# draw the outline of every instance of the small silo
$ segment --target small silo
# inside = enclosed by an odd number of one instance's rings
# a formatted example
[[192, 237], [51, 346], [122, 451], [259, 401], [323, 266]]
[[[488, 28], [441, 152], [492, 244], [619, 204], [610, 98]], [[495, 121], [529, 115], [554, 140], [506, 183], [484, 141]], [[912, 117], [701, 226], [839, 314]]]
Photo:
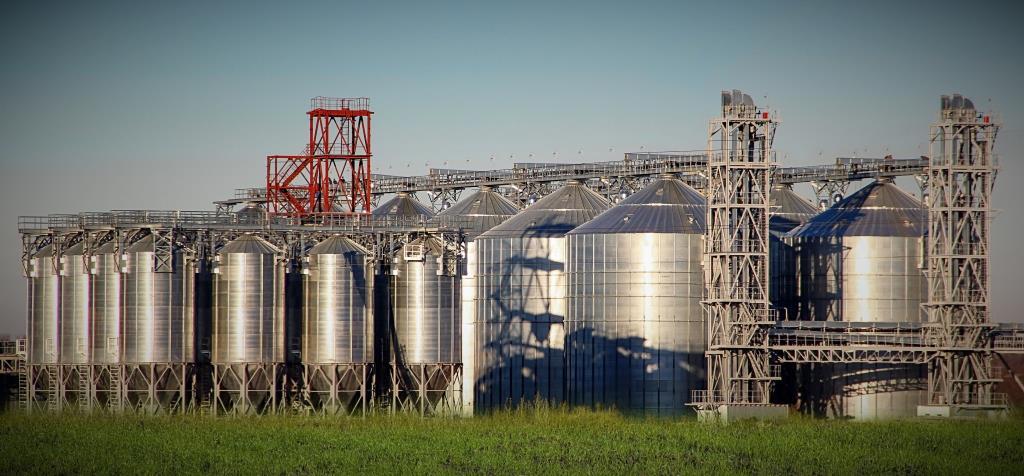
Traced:
[[566, 233], [611, 207], [607, 200], [578, 182], [572, 181], [506, 221], [477, 237], [477, 325], [475, 406], [479, 409], [487, 410], [536, 401], [558, 404], [564, 401], [565, 376], [564, 367], [564, 320], [566, 313], [565, 287]]
[[217, 251], [214, 269], [211, 363], [214, 367], [214, 398], [218, 411], [244, 413], [272, 410], [277, 402], [278, 382], [285, 360], [285, 262], [284, 253], [262, 238], [247, 233], [224, 245]]
[[46, 245], [29, 257], [28, 268], [28, 311], [29, 323], [28, 350], [27, 361], [31, 365], [57, 364], [59, 355], [60, 305], [60, 276], [55, 259], [53, 245]]
[[704, 197], [675, 177], [663, 176], [614, 207], [568, 233], [566, 345], [567, 379], [567, 398], [570, 404], [594, 407], [612, 407], [624, 412], [655, 415], [677, 415], [684, 412], [692, 390], [704, 388], [705, 373], [706, 325], [700, 302], [704, 290], [702, 260], [706, 207]]
[[312, 246], [306, 254], [303, 273], [304, 289], [302, 331], [302, 356], [306, 399], [315, 410], [327, 413], [351, 412], [364, 409], [368, 402], [368, 378], [373, 362], [373, 297], [371, 255], [368, 250], [346, 237], [334, 235]]
[[461, 266], [456, 262], [452, 267], [445, 260], [462, 258], [445, 255], [445, 245], [439, 237], [422, 235], [400, 247], [392, 262], [392, 310], [393, 322], [391, 366], [393, 406], [397, 409], [412, 410], [424, 413], [453, 409], [462, 402], [456, 395], [461, 391], [461, 382], [457, 380], [461, 357]]
[[[187, 368], [195, 359], [195, 322], [193, 308], [194, 266], [178, 246], [172, 246], [168, 251], [170, 256], [159, 256], [155, 236], [149, 234], [128, 245], [122, 256], [121, 361], [124, 365], [124, 403], [130, 410], [155, 411], [160, 408], [174, 410], [183, 405], [187, 392]], [[170, 266], [165, 268], [157, 265], [168, 258]]]
[[477, 282], [476, 278], [477, 248], [475, 238], [481, 234], [502, 223], [518, 212], [518, 207], [490, 187], [485, 186], [464, 198], [449, 208], [439, 213], [434, 220], [438, 226], [456, 227], [464, 231], [466, 242], [466, 258], [461, 286], [462, 356], [463, 387], [462, 394], [463, 412], [472, 415], [474, 403], [473, 399], [476, 380], [475, 366], [476, 332], [476, 308]]
[[[796, 253], [799, 281], [799, 316], [802, 320], [891, 324], [922, 322], [920, 306], [926, 295], [926, 280], [922, 270], [922, 237], [926, 228], [926, 212], [921, 202], [899, 189], [888, 179], [878, 179], [789, 232]], [[826, 367], [823, 372], [817, 372], [807, 391], [808, 410], [814, 413], [861, 419], [910, 417], [916, 415], [916, 408], [925, 395], [926, 369], [921, 365], [850, 364]]]
[[91, 263], [92, 285], [91, 289], [90, 308], [92, 319], [92, 331], [90, 345], [91, 362], [95, 364], [115, 364], [120, 362], [121, 290], [121, 271], [117, 254], [117, 243], [111, 240], [97, 248], [90, 259]]
[[431, 208], [417, 200], [413, 195], [406, 192], [398, 192], [396, 195], [373, 210], [372, 215], [376, 217], [394, 217], [400, 219], [417, 219], [425, 220], [435, 215]]
[[769, 293], [771, 302], [781, 314], [780, 319], [797, 319], [796, 294], [797, 285], [796, 268], [796, 257], [790, 242], [784, 235], [813, 217], [819, 212], [810, 202], [796, 194], [788, 184], [775, 184], [770, 193], [770, 218], [769, 222], [770, 234], [769, 246], [770, 260], [770, 268]]
[[60, 334], [61, 338], [60, 363], [65, 364], [87, 364], [89, 359], [88, 352], [90, 343], [89, 332], [89, 311], [90, 275], [85, 256], [85, 242], [81, 241], [63, 251], [61, 258], [61, 305]]

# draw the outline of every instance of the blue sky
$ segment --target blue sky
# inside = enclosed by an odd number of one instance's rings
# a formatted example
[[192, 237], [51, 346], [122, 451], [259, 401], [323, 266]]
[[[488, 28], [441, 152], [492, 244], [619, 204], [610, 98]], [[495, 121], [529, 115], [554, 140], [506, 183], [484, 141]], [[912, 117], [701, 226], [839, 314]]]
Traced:
[[312, 96], [369, 96], [374, 110], [375, 172], [418, 175], [430, 167], [498, 168], [515, 161], [614, 160], [627, 150], [703, 149], [707, 120], [717, 112], [719, 90], [740, 87], [783, 117], [776, 144], [783, 165], [807, 165], [849, 155], [911, 157], [927, 153], [928, 125], [936, 119], [939, 94], [962, 92], [1005, 123], [996, 147], [1004, 160], [997, 186], [993, 252], [995, 318], [1004, 321], [1023, 321], [1024, 296], [1018, 291], [1024, 260], [1017, 247], [1024, 230], [1024, 175], [1021, 132], [1024, 114], [1021, 8], [1009, 1], [969, 5], [945, 2], [699, 2], [339, 2], [309, 3], [209, 2], [113, 3], [5, 2], [0, 8], [0, 182], [0, 283], [0, 333], [23, 333], [25, 287], [20, 275], [17, 215], [132, 208], [205, 209], [237, 188], [262, 183], [265, 155], [299, 151], [306, 131], [304, 111]]

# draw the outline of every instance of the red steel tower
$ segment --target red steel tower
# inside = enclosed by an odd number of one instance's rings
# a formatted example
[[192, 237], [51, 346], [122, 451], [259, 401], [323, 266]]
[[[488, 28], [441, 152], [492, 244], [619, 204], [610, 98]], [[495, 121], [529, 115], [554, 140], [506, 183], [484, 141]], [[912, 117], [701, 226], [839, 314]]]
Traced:
[[267, 157], [267, 194], [268, 210], [272, 215], [297, 217], [320, 216], [327, 214], [363, 214], [371, 212], [371, 114], [368, 98], [338, 98], [316, 97], [311, 100], [309, 115], [309, 136], [305, 155], [275, 155]]

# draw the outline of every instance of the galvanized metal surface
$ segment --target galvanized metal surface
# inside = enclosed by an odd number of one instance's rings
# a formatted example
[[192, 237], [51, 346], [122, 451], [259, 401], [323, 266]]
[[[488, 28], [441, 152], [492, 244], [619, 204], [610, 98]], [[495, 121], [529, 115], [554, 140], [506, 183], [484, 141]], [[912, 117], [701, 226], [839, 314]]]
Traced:
[[346, 237], [335, 235], [317, 244], [309, 250], [304, 277], [304, 294], [302, 344], [302, 361], [309, 364], [338, 363], [373, 363], [372, 274], [369, 251]]
[[445, 276], [439, 263], [443, 250], [443, 245], [437, 237], [423, 236], [410, 242], [400, 249], [392, 264], [393, 288], [392, 292], [394, 320], [396, 338], [395, 361], [400, 364], [461, 363], [461, 275]]
[[85, 249], [83, 241], [63, 251], [61, 258], [61, 284], [60, 355], [59, 362], [69, 364], [88, 363], [88, 352], [90, 343], [89, 330], [89, 310], [90, 275], [85, 260]]
[[571, 183], [540, 200], [504, 223], [477, 237], [477, 327], [475, 402], [477, 409], [491, 409], [538, 400], [557, 403], [564, 400], [564, 318], [566, 314], [565, 291], [566, 233], [609, 208], [610, 202], [578, 183]]
[[245, 234], [220, 248], [217, 254], [214, 270], [214, 293], [211, 361], [215, 364], [238, 363], [262, 363], [285, 362], [284, 267], [282, 252], [263, 239], [251, 234]]
[[769, 271], [770, 275], [769, 296], [773, 304], [781, 313], [780, 319], [796, 319], [797, 307], [797, 279], [796, 256], [791, 244], [791, 239], [783, 235], [817, 215], [819, 211], [808, 201], [798, 195], [787, 185], [775, 185], [769, 197], [771, 210], [769, 223], [770, 237], [769, 244], [770, 266]]
[[[925, 298], [926, 282], [922, 269], [922, 234], [926, 225], [923, 205], [885, 180], [868, 185], [791, 232], [799, 270], [799, 319], [816, 321], [915, 323], [921, 321], [921, 303]], [[829, 410], [840, 415], [866, 419], [916, 415], [916, 407], [924, 397], [924, 369], [918, 366], [837, 365], [816, 375], [814, 379], [830, 382], [823, 388], [829, 392], [820, 396], [813, 392], [814, 398], [828, 399], [838, 397], [839, 403]]]
[[59, 350], [60, 284], [60, 275], [55, 269], [53, 247], [48, 245], [40, 250], [30, 258], [29, 265], [28, 294], [28, 332], [28, 363], [33, 364], [49, 364], [58, 362]]
[[706, 337], [705, 321], [700, 302], [704, 290], [702, 261], [705, 214], [704, 197], [676, 178], [663, 178], [654, 182], [622, 203], [568, 233], [566, 342], [567, 398], [571, 404], [617, 408], [622, 411], [661, 415], [682, 414], [691, 391], [704, 388]]
[[371, 212], [375, 216], [388, 216], [426, 219], [434, 216], [434, 212], [426, 205], [416, 200], [414, 196], [404, 192], [399, 192], [396, 196], [380, 205]]
[[122, 319], [123, 363], [171, 363], [192, 362], [194, 358], [194, 344], [195, 324], [193, 311], [194, 267], [178, 249], [174, 251], [172, 259], [172, 272], [155, 272], [155, 253], [153, 236], [147, 236], [128, 247], [124, 255], [124, 273], [122, 277], [123, 298]]
[[116, 243], [112, 241], [101, 246], [95, 250], [91, 259], [92, 286], [90, 292], [90, 310], [92, 322], [92, 331], [90, 345], [90, 358], [92, 363], [101, 364], [110, 364], [120, 362], [121, 290], [121, 270], [118, 264]]
[[440, 212], [432, 222], [446, 226], [456, 226], [462, 229], [468, 241], [502, 223], [519, 211], [518, 207], [510, 201], [488, 187], [485, 187], [463, 198], [452, 206]]

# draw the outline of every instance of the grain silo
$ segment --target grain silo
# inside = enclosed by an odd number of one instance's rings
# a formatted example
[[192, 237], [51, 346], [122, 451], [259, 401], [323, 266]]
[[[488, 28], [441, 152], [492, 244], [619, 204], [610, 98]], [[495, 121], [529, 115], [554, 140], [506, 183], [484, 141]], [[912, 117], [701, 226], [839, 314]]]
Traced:
[[92, 279], [90, 294], [91, 332], [89, 350], [90, 361], [93, 365], [93, 390], [96, 400], [103, 406], [119, 401], [121, 380], [120, 375], [120, 335], [122, 298], [121, 291], [121, 272], [116, 241], [110, 240], [95, 249], [90, 259]]
[[414, 195], [404, 192], [398, 192], [394, 197], [380, 205], [372, 211], [372, 215], [376, 217], [394, 217], [400, 219], [413, 219], [418, 218], [424, 220], [434, 216], [434, 212], [426, 205], [417, 200]]
[[276, 407], [281, 374], [285, 360], [285, 311], [284, 304], [285, 260], [282, 252], [264, 239], [247, 233], [226, 244], [218, 250], [215, 260], [213, 287], [212, 346], [211, 359], [214, 369], [214, 401], [218, 412], [259, 413]]
[[[878, 179], [790, 232], [796, 253], [799, 276], [799, 316], [802, 320], [869, 323], [884, 325], [921, 322], [920, 306], [926, 295], [926, 280], [922, 271], [922, 236], [926, 227], [926, 213], [921, 203], [895, 186], [889, 179]], [[923, 401], [926, 375], [924, 366], [892, 364], [847, 364], [828, 367], [814, 375], [815, 382], [807, 384], [808, 412], [861, 419], [908, 417], [916, 415], [916, 406]]]
[[705, 375], [706, 325], [700, 302], [704, 290], [702, 260], [706, 210], [704, 197], [675, 177], [663, 176], [614, 207], [568, 233], [566, 344], [567, 380], [567, 398], [570, 404], [594, 407], [612, 407], [624, 412], [657, 415], [677, 415], [684, 412], [692, 391], [703, 388]]
[[537, 401], [557, 404], [564, 401], [564, 320], [566, 313], [565, 289], [566, 233], [611, 207], [608, 201], [578, 182], [572, 181], [477, 238], [477, 303], [476, 388], [474, 400], [477, 408], [487, 410]]
[[369, 404], [369, 388], [373, 362], [373, 316], [372, 255], [368, 250], [347, 237], [335, 235], [321, 241], [309, 249], [306, 255], [303, 273], [304, 289], [302, 329], [302, 354], [305, 398], [314, 410], [330, 414], [364, 412]]
[[769, 295], [771, 301], [781, 314], [780, 319], [796, 319], [796, 291], [797, 287], [796, 270], [796, 257], [788, 238], [783, 235], [814, 217], [819, 211], [811, 203], [795, 193], [788, 184], [776, 184], [771, 190], [769, 198], [771, 207], [769, 226], [771, 236], [769, 241], [770, 267]]
[[33, 254], [28, 261], [28, 316], [29, 320], [28, 331], [28, 352], [27, 359], [29, 364], [54, 364], [58, 362], [59, 349], [60, 303], [60, 275], [55, 259], [53, 245], [46, 245]]
[[148, 234], [127, 246], [123, 256], [122, 292], [121, 357], [125, 370], [122, 377], [125, 386], [124, 403], [129, 409], [148, 411], [179, 409], [186, 403], [188, 367], [195, 361], [195, 323], [193, 311], [194, 266], [179, 246], [171, 245], [167, 250], [159, 249], [156, 236]]
[[437, 236], [421, 235], [402, 246], [392, 260], [392, 345], [390, 374], [391, 382], [392, 408], [423, 413], [452, 412], [461, 402], [461, 359], [462, 355], [460, 303], [461, 277], [461, 257], [456, 254], [458, 248], [446, 248], [446, 244]]
[[456, 226], [464, 231], [466, 242], [466, 251], [464, 271], [461, 284], [462, 356], [463, 387], [462, 394], [463, 412], [472, 415], [474, 404], [474, 389], [476, 385], [475, 361], [476, 337], [476, 310], [477, 282], [476, 278], [477, 250], [476, 237], [505, 221], [517, 213], [519, 209], [510, 201], [486, 185], [438, 214], [434, 220], [438, 226]]

